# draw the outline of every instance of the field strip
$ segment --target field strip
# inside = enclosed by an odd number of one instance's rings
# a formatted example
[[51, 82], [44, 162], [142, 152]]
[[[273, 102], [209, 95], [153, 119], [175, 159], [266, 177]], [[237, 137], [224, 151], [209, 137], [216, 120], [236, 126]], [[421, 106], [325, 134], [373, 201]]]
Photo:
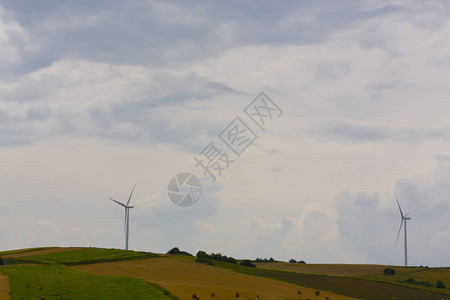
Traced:
[[79, 247], [78, 247], [75, 247], [71, 248], [53, 248], [37, 250], [20, 252], [11, 254], [8, 254], [2, 255], [2, 258], [15, 258], [31, 256], [47, 254], [52, 253], [56, 253], [70, 251], [81, 249], [84, 249]]
[[9, 281], [7, 276], [0, 273], [0, 300], [10, 300], [9, 289]]
[[[302, 290], [302, 298], [315, 298], [314, 294], [316, 290], [288, 283], [265, 278], [251, 276], [216, 267], [200, 264], [188, 259], [180, 257], [162, 257], [156, 258], [131, 261], [126, 261], [73, 266], [74, 269], [94, 274], [105, 275], [116, 275], [136, 277], [155, 283], [165, 288], [182, 299], [190, 299], [194, 293], [202, 299], [206, 299], [210, 298], [211, 294], [215, 292], [215, 299], [233, 299], [238, 292], [243, 299], [253, 299], [257, 294], [263, 299], [298, 299], [297, 291]], [[329, 297], [332, 299], [355, 299], [348, 297], [338, 295], [323, 291], [320, 292], [322, 298]]]
[[382, 275], [384, 269], [388, 267], [395, 268], [396, 272], [399, 273], [411, 272], [412, 270], [421, 269], [419, 268], [409, 268], [397, 266], [369, 265], [360, 265], [344, 264], [340, 265], [332, 264], [304, 264], [280, 262], [270, 262], [266, 263], [255, 263], [259, 269], [275, 270], [308, 274], [326, 275], [333, 276], [355, 277], [371, 275]]

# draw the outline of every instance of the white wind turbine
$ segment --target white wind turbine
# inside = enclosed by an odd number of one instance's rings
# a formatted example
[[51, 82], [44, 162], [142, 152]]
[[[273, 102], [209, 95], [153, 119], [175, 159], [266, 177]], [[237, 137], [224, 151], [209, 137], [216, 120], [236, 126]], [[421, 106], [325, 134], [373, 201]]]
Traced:
[[135, 207], [129, 205], [132, 195], [136, 186], [136, 184], [135, 184], [131, 192], [128, 200], [126, 205], [114, 199], [110, 198], [109, 199], [124, 207], [125, 209], [125, 223], [124, 227], [125, 233], [125, 250], [128, 250], [129, 232], [129, 209]]
[[402, 227], [402, 226], [404, 222], [404, 254], [405, 266], [407, 266], [407, 226], [406, 221], [411, 219], [412, 218], [408, 217], [409, 213], [408, 213], [405, 215], [403, 215], [398, 199], [396, 194], [395, 193], [397, 203], [400, 211], [401, 217], [401, 223], [397, 237], [396, 242], [396, 246], [397, 244]]

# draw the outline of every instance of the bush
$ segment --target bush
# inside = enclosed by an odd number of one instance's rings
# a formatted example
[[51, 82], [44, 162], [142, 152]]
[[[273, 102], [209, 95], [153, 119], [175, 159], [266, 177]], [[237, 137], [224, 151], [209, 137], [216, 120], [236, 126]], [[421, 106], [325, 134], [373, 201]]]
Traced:
[[185, 251], [180, 251], [179, 248], [175, 247], [173, 248], [167, 252], [167, 254], [182, 255], [189, 256], [193, 256], [193, 255]]
[[409, 279], [402, 281], [398, 281], [401, 282], [409, 284], [420, 285], [425, 286], [432, 287], [432, 284], [430, 282], [426, 281], [416, 281], [416, 280], [412, 278], [407, 278]]
[[201, 258], [199, 257], [204, 258], [211, 259], [220, 261], [232, 263], [236, 263], [236, 260], [232, 257], [227, 257], [226, 255], [222, 255], [221, 253], [214, 254], [216, 253], [207, 254], [206, 252], [202, 251], [198, 251], [196, 255], [196, 257]]
[[301, 260], [299, 261], [298, 262], [298, 263], [305, 264], [306, 264], [306, 262], [302, 260]]
[[294, 259], [290, 259], [289, 262], [290, 263], [296, 263], [298, 262]]
[[228, 257], [228, 262], [231, 263], [236, 264], [237, 263], [236, 259], [235, 259], [232, 257]]
[[446, 287], [446, 286], [443, 281], [439, 280], [440, 281], [437, 281], [435, 286], [437, 287], [435, 288], [445, 289]]
[[256, 258], [255, 262], [265, 263], [270, 262], [275, 262], [277, 261], [272, 258], [269, 259], [265, 258]]
[[386, 275], [394, 275], [396, 274], [395, 270], [390, 268], [387, 268], [383, 270], [385, 276]]
[[251, 267], [256, 267], [256, 265], [251, 262], [251, 261], [247, 259], [242, 261], [241, 260], [240, 265]]
[[213, 261], [210, 259], [203, 257], [197, 257], [195, 261], [199, 263], [201, 263], [214, 266], [215, 265]]

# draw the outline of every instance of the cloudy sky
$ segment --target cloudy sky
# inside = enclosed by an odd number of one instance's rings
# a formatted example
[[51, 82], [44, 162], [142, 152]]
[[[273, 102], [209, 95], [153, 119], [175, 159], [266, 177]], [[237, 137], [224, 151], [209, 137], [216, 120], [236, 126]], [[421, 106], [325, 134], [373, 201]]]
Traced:
[[[26, 2], [7, 0], [0, 3], [0, 246], [1, 250], [40, 246], [68, 246], [123, 247], [123, 209], [107, 198], [126, 200], [133, 185], [137, 184], [131, 212], [130, 249], [164, 252], [175, 246], [195, 254], [200, 249], [241, 258], [272, 257], [279, 259], [299, 258], [309, 262], [403, 264], [403, 237], [395, 247], [400, 218], [395, 199], [395, 191], [404, 211], [412, 214], [408, 226], [409, 263], [413, 265], [449, 266], [450, 226], [450, 4], [444, 1], [210, 1], [206, 2], [128, 1], [52, 1]], [[238, 116], [259, 136], [239, 157], [231, 156], [234, 161], [214, 183], [193, 160], [212, 141], [226, 150], [218, 135]], [[167, 197], [167, 184], [175, 174], [189, 171], [202, 181], [203, 195], [196, 205], [186, 208], [177, 207]], [[283, 110], [282, 116], [274, 115], [263, 132], [242, 111], [262, 90]]]

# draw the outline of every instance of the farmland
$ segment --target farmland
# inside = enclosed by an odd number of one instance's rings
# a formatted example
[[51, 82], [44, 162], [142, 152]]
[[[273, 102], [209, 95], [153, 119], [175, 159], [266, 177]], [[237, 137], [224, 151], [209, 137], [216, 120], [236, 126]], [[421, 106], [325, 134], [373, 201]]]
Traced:
[[[241, 274], [224, 269], [205, 265], [194, 262], [193, 259], [176, 256], [164, 257], [146, 260], [108, 263], [74, 266], [75, 269], [88, 272], [95, 274], [108, 274], [134, 276], [140, 278], [153, 282], [169, 290], [182, 299], [189, 299], [194, 293], [202, 299], [209, 298], [213, 292], [218, 299], [232, 299], [237, 292], [245, 299], [249, 298], [253, 299], [257, 294], [263, 299], [278, 299], [282, 297], [286, 299], [296, 299], [298, 290], [302, 290], [302, 296], [306, 298], [314, 298], [315, 289], [300, 287], [296, 285], [264, 278], [259, 278], [252, 276]], [[320, 292], [324, 299], [327, 296], [333, 299], [352, 299], [349, 297], [340, 296], [327, 292]]]
[[[286, 263], [273, 263], [278, 270], [270, 269], [270, 265], [264, 269], [260, 268], [250, 268], [218, 261], [217, 265], [238, 272], [255, 276], [260, 276], [288, 282], [315, 289], [331, 291], [335, 293], [361, 299], [371, 299], [375, 300], [382, 299], [390, 299], [394, 297], [401, 299], [421, 300], [424, 299], [435, 299], [440, 300], [444, 297], [449, 295], [448, 290], [443, 291], [436, 289], [427, 289], [420, 287], [387, 282], [376, 281], [359, 278], [342, 277], [342, 273], [348, 273], [353, 266], [351, 265], [342, 265], [344, 270], [341, 272], [325, 265], [321, 269], [326, 273], [337, 273], [341, 276], [331, 276], [315, 273], [311, 274], [296, 272], [282, 271]], [[368, 272], [373, 274], [380, 266], [374, 266], [375, 270], [371, 270]], [[379, 278], [384, 278], [381, 276], [375, 275]]]
[[[6, 266], [0, 266], [0, 272], [7, 276], [0, 276], [0, 299], [4, 299], [7, 294], [8, 277], [12, 299], [38, 299], [42, 297], [50, 299], [64, 294], [64, 299], [191, 299], [193, 294], [202, 299], [210, 299], [213, 292], [216, 299], [232, 299], [238, 293], [244, 299], [253, 299], [257, 294], [262, 299], [298, 299], [297, 290], [302, 291], [302, 299], [315, 299], [315, 292], [320, 291], [319, 299], [389, 299], [421, 299], [440, 300], [450, 295], [450, 288], [440, 289], [415, 284], [426, 281], [434, 283], [438, 280], [442, 280], [448, 284], [450, 280], [450, 268], [403, 267], [389, 266], [396, 270], [396, 274], [389, 276], [383, 275], [383, 271], [387, 266], [373, 265], [299, 264], [279, 262], [256, 263], [256, 268], [215, 260], [214, 266], [197, 263], [193, 257], [99, 248], [64, 248], [52, 247], [16, 250], [0, 252]], [[405, 282], [412, 277], [415, 281]]]

